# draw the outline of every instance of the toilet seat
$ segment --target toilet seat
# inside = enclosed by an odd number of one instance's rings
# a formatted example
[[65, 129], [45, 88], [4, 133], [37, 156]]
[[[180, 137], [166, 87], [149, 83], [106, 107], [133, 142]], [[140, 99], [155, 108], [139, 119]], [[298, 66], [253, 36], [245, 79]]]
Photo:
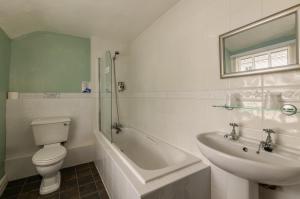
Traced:
[[35, 153], [32, 159], [32, 161], [34, 165], [43, 166], [50, 165], [60, 161], [61, 159], [62, 161], [65, 157], [67, 152], [65, 148], [59, 143], [55, 144], [46, 145], [41, 149]]

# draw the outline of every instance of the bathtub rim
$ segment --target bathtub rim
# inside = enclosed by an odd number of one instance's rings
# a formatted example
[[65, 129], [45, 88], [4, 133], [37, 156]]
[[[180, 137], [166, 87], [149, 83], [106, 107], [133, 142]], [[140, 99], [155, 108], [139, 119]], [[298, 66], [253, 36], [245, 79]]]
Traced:
[[[105, 137], [103, 133], [98, 130], [94, 130], [93, 132], [96, 138], [97, 145], [99, 143], [107, 154], [117, 166], [130, 185], [134, 188], [135, 192], [141, 197], [145, 196], [150, 193], [175, 182], [182, 179], [201, 171], [206, 172], [206, 170], [210, 170], [210, 166], [202, 161], [184, 168], [175, 172], [169, 174], [155, 180], [149, 182], [143, 185], [133, 172], [128, 167], [120, 157], [113, 149], [111, 142]], [[101, 176], [102, 174], [100, 171], [99, 173]]]
[[[134, 161], [130, 159], [127, 155], [122, 153], [116, 143], [110, 142], [112, 146], [115, 151], [130, 169], [143, 184], [145, 184], [157, 179], [158, 179], [169, 174], [185, 168], [186, 167], [190, 166], [199, 162], [201, 162], [201, 159], [175, 146], [169, 144], [162, 140], [147, 134], [137, 129], [130, 127], [125, 127], [124, 130], [128, 129], [129, 131], [133, 131], [132, 133], [138, 134], [138, 136], [141, 136], [143, 140], [144, 139], [149, 139], [155, 142], [160, 143], [177, 151], [185, 155], [185, 160], [181, 161], [176, 164], [172, 165], [159, 169], [155, 169], [151, 170], [143, 168]], [[152, 176], [154, 173], [154, 177]]]

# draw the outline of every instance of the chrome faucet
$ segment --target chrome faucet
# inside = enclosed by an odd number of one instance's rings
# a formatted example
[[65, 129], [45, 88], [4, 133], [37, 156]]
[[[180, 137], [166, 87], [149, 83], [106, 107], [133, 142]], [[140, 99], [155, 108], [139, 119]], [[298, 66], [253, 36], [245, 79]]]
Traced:
[[120, 134], [118, 133], [122, 132], [122, 127], [123, 127], [120, 123], [116, 122], [112, 125], [112, 129], [115, 129], [116, 130], [116, 134]]
[[259, 145], [258, 151], [255, 153], [259, 154], [261, 149], [262, 148], [264, 148], [262, 149], [268, 152], [272, 152], [274, 148], [274, 144], [272, 140], [271, 134], [274, 133], [276, 133], [271, 129], [263, 129], [263, 133], [264, 132], [268, 134], [266, 139], [265, 141], [261, 141]]
[[230, 140], [234, 140], [235, 141], [239, 139], [239, 136], [236, 131], [236, 127], [240, 126], [239, 125], [235, 123], [231, 123], [228, 125], [232, 126], [233, 129], [232, 130], [230, 134], [223, 135], [225, 136], [223, 137], [230, 139]]

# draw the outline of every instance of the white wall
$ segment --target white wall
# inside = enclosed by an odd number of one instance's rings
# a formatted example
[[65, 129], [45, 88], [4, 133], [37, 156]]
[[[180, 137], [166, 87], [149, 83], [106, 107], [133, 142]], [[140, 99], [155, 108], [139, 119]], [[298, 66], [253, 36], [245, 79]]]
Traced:
[[66, 116], [71, 117], [72, 120], [70, 128], [69, 137], [66, 146], [69, 151], [65, 160], [64, 166], [69, 166], [94, 160], [94, 144], [92, 122], [92, 112], [95, 106], [94, 101], [96, 97], [91, 94], [66, 94], [62, 93], [54, 98], [50, 98], [46, 95], [37, 93], [33, 94], [26, 93], [22, 93], [19, 100], [7, 100], [7, 121], [6, 125], [7, 129], [6, 140], [6, 173], [8, 176], [9, 180], [16, 179], [32, 175], [36, 173], [35, 168], [32, 164], [31, 160], [32, 156], [38, 149], [34, 142], [32, 131], [30, 124], [33, 119], [41, 117]]
[[[228, 122], [238, 122], [242, 127], [242, 133], [246, 136], [262, 139], [261, 129], [266, 127], [275, 129], [278, 133], [276, 139], [277, 143], [300, 148], [300, 116], [285, 116], [275, 111], [271, 112], [255, 111], [228, 111], [211, 107], [215, 104], [224, 104], [226, 92], [240, 92], [244, 101], [252, 105], [261, 106], [263, 93], [268, 90], [282, 92], [285, 101], [290, 101], [299, 106], [300, 102], [300, 71], [220, 80], [219, 75], [218, 46], [218, 36], [223, 33], [299, 3], [300, 0], [182, 0], [159, 19], [135, 40], [130, 44], [130, 63], [127, 67], [127, 92], [121, 96], [121, 114], [123, 123], [142, 130], [203, 158], [195, 145], [195, 137], [198, 133], [214, 130], [229, 130]], [[212, 199], [225, 199], [227, 191], [227, 180], [231, 176], [213, 166], [212, 173]], [[278, 191], [271, 191], [260, 189], [262, 199], [295, 199], [299, 197], [300, 191], [300, 186], [285, 187]]]

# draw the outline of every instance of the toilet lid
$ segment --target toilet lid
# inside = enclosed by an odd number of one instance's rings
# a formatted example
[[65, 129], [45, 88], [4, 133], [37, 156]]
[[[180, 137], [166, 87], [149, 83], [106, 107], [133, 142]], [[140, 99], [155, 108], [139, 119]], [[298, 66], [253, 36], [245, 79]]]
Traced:
[[59, 144], [54, 144], [52, 145], [47, 145], [35, 153], [32, 159], [33, 163], [36, 165], [47, 165], [55, 163], [61, 160], [65, 157], [67, 152], [65, 148]]

